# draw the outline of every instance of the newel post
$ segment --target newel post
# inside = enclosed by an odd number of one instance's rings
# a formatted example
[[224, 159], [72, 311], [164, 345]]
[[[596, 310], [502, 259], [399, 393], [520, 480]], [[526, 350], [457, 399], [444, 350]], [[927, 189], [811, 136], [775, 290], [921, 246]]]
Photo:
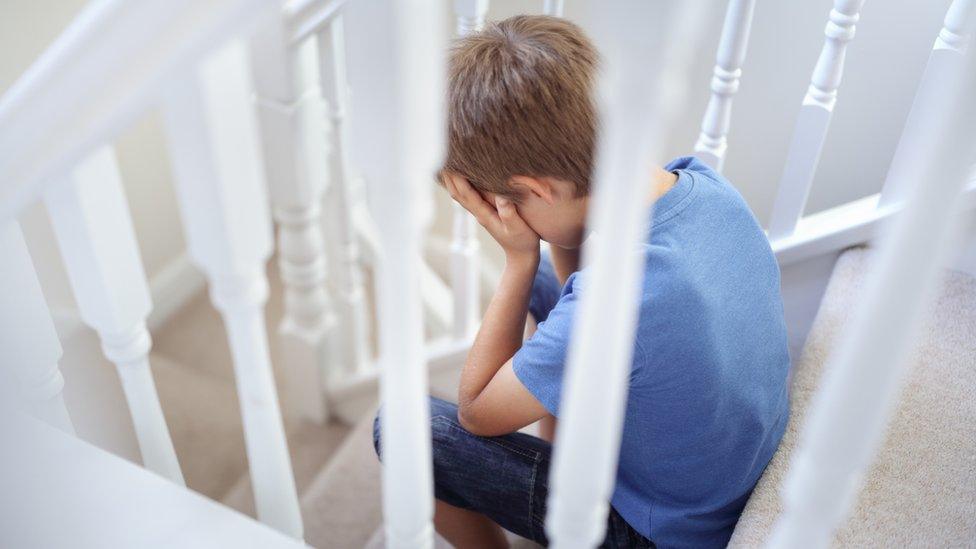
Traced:
[[266, 173], [274, 219], [278, 222], [279, 268], [285, 292], [285, 313], [279, 329], [285, 361], [283, 373], [290, 400], [285, 407], [295, 416], [318, 422], [324, 421], [328, 414], [324, 394], [325, 358], [337, 323], [326, 284], [327, 260], [321, 226], [321, 204], [328, 178], [325, 160], [324, 110], [314, 69], [314, 40], [306, 40], [296, 46], [289, 45], [287, 28], [281, 16], [264, 24], [251, 40], [251, 52]]

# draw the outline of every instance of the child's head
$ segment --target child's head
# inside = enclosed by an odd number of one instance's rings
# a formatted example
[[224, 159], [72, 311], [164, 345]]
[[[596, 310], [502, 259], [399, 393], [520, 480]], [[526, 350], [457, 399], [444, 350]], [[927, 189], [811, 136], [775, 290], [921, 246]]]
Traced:
[[488, 24], [484, 30], [458, 40], [452, 50], [449, 67], [448, 152], [444, 169], [463, 176], [486, 197], [501, 195], [514, 200], [520, 214], [543, 239], [564, 247], [579, 246], [593, 160], [597, 121], [592, 92], [598, 54], [580, 28], [567, 20], [543, 16], [519, 16]]

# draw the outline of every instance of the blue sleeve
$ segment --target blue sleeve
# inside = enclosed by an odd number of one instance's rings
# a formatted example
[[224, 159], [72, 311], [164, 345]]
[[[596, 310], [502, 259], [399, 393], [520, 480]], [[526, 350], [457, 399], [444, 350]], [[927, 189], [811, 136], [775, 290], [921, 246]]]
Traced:
[[572, 320], [578, 300], [578, 294], [574, 291], [576, 272], [567, 281], [562, 294], [544, 321], [538, 325], [536, 331], [530, 339], [526, 341], [513, 358], [513, 370], [520, 381], [540, 402], [553, 415], [558, 417], [558, 407], [560, 399], [562, 382], [569, 342]]

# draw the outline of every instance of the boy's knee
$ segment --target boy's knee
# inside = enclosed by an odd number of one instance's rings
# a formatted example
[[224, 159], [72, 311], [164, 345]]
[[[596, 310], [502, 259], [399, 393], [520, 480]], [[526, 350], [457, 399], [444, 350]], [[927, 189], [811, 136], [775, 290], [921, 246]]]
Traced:
[[377, 410], [376, 415], [374, 419], [373, 426], [373, 441], [374, 449], [377, 455], [377, 457], [381, 459], [381, 422], [380, 418], [381, 414], [381, 410]]

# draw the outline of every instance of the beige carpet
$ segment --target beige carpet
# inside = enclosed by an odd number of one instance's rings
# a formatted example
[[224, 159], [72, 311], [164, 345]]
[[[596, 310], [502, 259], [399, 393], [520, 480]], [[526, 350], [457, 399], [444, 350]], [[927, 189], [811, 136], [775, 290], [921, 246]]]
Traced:
[[[154, 343], [151, 364], [162, 406], [188, 487], [251, 516], [255, 513], [247, 465], [239, 405], [234, 381], [233, 364], [221, 318], [204, 292], [193, 299], [168, 322], [153, 334]], [[351, 430], [337, 421], [320, 425], [286, 417], [285, 424], [296, 484], [300, 497]], [[283, 389], [282, 372], [285, 366], [276, 329], [283, 315], [281, 282], [273, 263], [268, 271], [270, 294], [266, 312], [270, 352], [281, 402], [287, 405], [289, 396]]]
[[[908, 380], [882, 449], [869, 472], [851, 516], [835, 535], [834, 546], [846, 547], [976, 547], [976, 347], [976, 279], [958, 272], [948, 272]], [[792, 402], [793, 412], [784, 441], [750, 499], [731, 541], [730, 547], [755, 547], [763, 544], [780, 509], [779, 492], [805, 413], [819, 381], [826, 359], [863, 294], [863, 280], [872, 253], [861, 248], [845, 252], [838, 262], [801, 358], [795, 364]]]

